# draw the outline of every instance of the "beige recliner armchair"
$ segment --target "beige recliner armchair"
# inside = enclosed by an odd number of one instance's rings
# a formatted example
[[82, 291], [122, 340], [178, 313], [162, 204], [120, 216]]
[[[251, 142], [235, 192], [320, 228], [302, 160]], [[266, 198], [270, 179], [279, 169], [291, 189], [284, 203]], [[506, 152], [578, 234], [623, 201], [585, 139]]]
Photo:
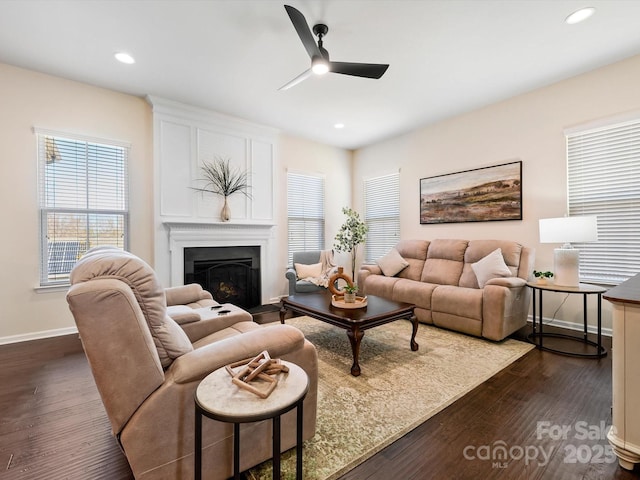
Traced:
[[[266, 349], [273, 358], [281, 358], [300, 365], [310, 377], [310, 390], [304, 402], [303, 439], [309, 439], [315, 434], [317, 394], [317, 352], [298, 329], [285, 325], [260, 326], [242, 314], [234, 320], [230, 314], [213, 316], [189, 322], [192, 327], [188, 335], [167, 313], [165, 291], [158, 283], [154, 272], [145, 262], [132, 254], [115, 249], [99, 248], [88, 251], [73, 270], [67, 300], [78, 327], [81, 339], [114, 434], [125, 453], [136, 479], [193, 479], [194, 421], [194, 391], [201, 380], [211, 372], [231, 362], [252, 357]], [[203, 423], [203, 479], [226, 479], [232, 475], [232, 425], [207, 419]], [[245, 470], [271, 457], [271, 421], [241, 425], [241, 469]], [[282, 450], [295, 446], [295, 410], [282, 417]], [[212, 312], [210, 306], [198, 307], [194, 309]]]

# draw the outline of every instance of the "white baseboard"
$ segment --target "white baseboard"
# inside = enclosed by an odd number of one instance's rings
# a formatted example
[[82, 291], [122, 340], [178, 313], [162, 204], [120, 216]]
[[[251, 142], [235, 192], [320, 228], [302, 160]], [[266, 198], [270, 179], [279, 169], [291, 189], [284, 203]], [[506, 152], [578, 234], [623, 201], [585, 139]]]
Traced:
[[78, 333], [77, 327], [68, 327], [64, 328], [34, 332], [26, 334], [15, 335], [3, 337], [0, 337], [0, 345], [12, 344], [21, 342], [41, 339], [74, 334]]
[[[0, 345], [3, 345], [27, 341], [73, 334], [78, 334], [77, 327], [67, 327], [65, 328], [48, 330], [4, 337], [0, 337]], [[543, 318], [544, 326], [553, 326], [583, 332], [583, 324], [555, 319]], [[612, 337], [612, 328], [602, 328], [602, 335]], [[589, 324], [588, 329], [589, 333], [597, 334], [597, 326]], [[279, 298], [272, 299], [271, 303], [275, 304], [279, 303]], [[532, 317], [530, 315], [527, 322], [532, 323]]]
[[[558, 327], [578, 331], [583, 332], [584, 327], [583, 323], [569, 322], [557, 319], [552, 319], [543, 317], [543, 323], [545, 327], [550, 326]], [[597, 334], [597, 326], [589, 323], [587, 326], [588, 333]], [[603, 327], [601, 330], [602, 335], [610, 337], [612, 336], [612, 329]], [[528, 320], [529, 323], [532, 323], [532, 317], [533, 316], [529, 315]]]

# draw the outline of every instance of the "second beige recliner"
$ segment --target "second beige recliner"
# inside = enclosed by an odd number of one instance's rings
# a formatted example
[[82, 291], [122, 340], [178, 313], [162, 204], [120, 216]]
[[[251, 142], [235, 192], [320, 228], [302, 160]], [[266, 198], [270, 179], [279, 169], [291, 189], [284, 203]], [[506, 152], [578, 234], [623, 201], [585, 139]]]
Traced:
[[[266, 349], [273, 358], [281, 358], [300, 365], [310, 376], [310, 390], [304, 402], [303, 438], [308, 439], [315, 434], [317, 395], [317, 352], [298, 329], [285, 325], [261, 326], [246, 318], [233, 322], [227, 317], [205, 319], [187, 335], [180, 325], [168, 315], [164, 289], [158, 283], [152, 269], [138, 257], [118, 250], [101, 248], [87, 253], [78, 263], [71, 274], [72, 285], [67, 296], [95, 380], [116, 438], [124, 451], [136, 479], [193, 479], [194, 423], [194, 391], [201, 380], [212, 371], [234, 361], [250, 358]], [[207, 419], [203, 424], [203, 479], [226, 479], [232, 475], [232, 425]], [[271, 421], [241, 425], [241, 469], [245, 470], [271, 457]], [[282, 417], [282, 448], [287, 449], [295, 445], [295, 410]]]

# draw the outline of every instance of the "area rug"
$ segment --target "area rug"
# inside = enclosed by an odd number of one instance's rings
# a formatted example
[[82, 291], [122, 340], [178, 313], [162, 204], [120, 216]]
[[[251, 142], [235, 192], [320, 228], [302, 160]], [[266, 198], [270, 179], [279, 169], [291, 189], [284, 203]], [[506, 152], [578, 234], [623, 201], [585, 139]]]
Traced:
[[[401, 320], [365, 331], [361, 345], [359, 362], [362, 372], [358, 378], [349, 374], [352, 363], [351, 347], [345, 331], [308, 317], [296, 317], [285, 322], [298, 327], [317, 348], [319, 359], [319, 383], [316, 435], [304, 444], [304, 480], [331, 480], [337, 478], [413, 429], [531, 350], [534, 345], [510, 339], [500, 342], [492, 342], [421, 324], [415, 337], [420, 349], [416, 352], [410, 351], [411, 322]], [[295, 478], [295, 448], [282, 455], [283, 479]], [[268, 461], [247, 472], [246, 478], [250, 480], [272, 479], [271, 462]]]

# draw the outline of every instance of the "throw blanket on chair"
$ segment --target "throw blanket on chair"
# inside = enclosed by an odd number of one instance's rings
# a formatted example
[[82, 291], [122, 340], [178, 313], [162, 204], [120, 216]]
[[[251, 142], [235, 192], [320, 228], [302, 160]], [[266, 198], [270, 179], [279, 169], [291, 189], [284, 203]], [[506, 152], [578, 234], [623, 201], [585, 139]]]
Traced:
[[320, 254], [320, 262], [322, 265], [322, 274], [318, 277], [311, 277], [304, 279], [314, 284], [327, 288], [329, 281], [330, 277], [337, 272], [337, 268], [334, 263], [333, 256], [333, 250], [323, 250]]

